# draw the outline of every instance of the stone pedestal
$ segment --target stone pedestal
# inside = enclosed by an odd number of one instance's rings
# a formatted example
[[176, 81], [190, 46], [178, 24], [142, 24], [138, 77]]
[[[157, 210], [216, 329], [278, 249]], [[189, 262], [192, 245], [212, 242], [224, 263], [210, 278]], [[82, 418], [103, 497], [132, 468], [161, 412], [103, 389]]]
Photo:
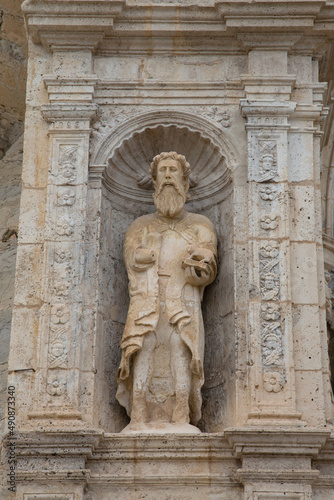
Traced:
[[[194, 0], [190, 1], [92, 0], [27, 0], [23, 5], [29, 39], [29, 63], [23, 175], [15, 296], [9, 365], [9, 385], [16, 387], [16, 493], [18, 500], [176, 499], [330, 500], [334, 486], [333, 400], [330, 383], [326, 329], [326, 302], [321, 231], [320, 154], [326, 83], [319, 82], [319, 60], [330, 51], [333, 29], [334, 7], [330, 1], [242, 1]], [[206, 337], [202, 416], [199, 435], [119, 435], [129, 420], [116, 400], [116, 372], [120, 359], [120, 343], [128, 308], [127, 278], [122, 258], [123, 235], [134, 218], [154, 211], [148, 167], [154, 156], [162, 151], [175, 151], [186, 156], [191, 166], [189, 211], [206, 215], [218, 229], [218, 277], [206, 291], [203, 302]]]

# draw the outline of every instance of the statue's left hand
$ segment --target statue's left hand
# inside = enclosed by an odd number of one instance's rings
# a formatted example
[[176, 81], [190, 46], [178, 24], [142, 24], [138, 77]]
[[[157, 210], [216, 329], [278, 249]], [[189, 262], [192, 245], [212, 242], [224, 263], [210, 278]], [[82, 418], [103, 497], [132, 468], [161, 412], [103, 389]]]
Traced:
[[195, 266], [191, 265], [186, 265], [185, 268], [185, 274], [187, 282], [194, 286], [198, 286], [205, 285], [209, 282], [210, 278], [210, 273], [203, 270], [198, 270]]
[[214, 261], [214, 256], [212, 251], [206, 248], [190, 246], [188, 250], [190, 257], [183, 262], [183, 266], [185, 269], [185, 275], [187, 280], [191, 285], [196, 286], [206, 285], [207, 283], [211, 281], [212, 276], [210, 271], [211, 265]]
[[206, 248], [192, 246], [188, 248], [188, 250], [190, 254], [190, 259], [203, 262], [209, 264], [213, 263], [214, 261], [214, 255], [212, 251]]

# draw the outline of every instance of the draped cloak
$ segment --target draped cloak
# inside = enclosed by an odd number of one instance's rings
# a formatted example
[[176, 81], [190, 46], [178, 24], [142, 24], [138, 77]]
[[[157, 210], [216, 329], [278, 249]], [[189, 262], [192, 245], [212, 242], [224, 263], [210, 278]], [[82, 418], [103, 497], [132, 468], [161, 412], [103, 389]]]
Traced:
[[[128, 314], [121, 342], [122, 357], [117, 376], [118, 385], [117, 398], [121, 405], [125, 407], [129, 416], [131, 416], [131, 407], [133, 380], [132, 365], [133, 355], [142, 348], [145, 335], [156, 330], [159, 319], [159, 258], [163, 239], [168, 237], [169, 231], [175, 231], [179, 242], [179, 251], [175, 253], [169, 275], [165, 298], [166, 312], [169, 323], [173, 326], [189, 349], [191, 354], [191, 362], [190, 367], [192, 376], [191, 389], [189, 400], [191, 422], [196, 424], [201, 417], [201, 388], [204, 381], [203, 368], [204, 346], [204, 329], [200, 302], [202, 298], [205, 285], [199, 286], [192, 286], [187, 282], [182, 263], [184, 259], [189, 258], [192, 247], [209, 249], [213, 254], [214, 258], [209, 264], [209, 275], [208, 284], [214, 280], [217, 270], [217, 239], [214, 226], [206, 217], [198, 214], [189, 213], [185, 211], [180, 219], [174, 219], [168, 223], [156, 214], [145, 215], [135, 220], [127, 230], [124, 241], [124, 260], [128, 273], [130, 302]], [[140, 265], [135, 262], [134, 254], [138, 247], [153, 249], [157, 257], [154, 264], [143, 270]], [[189, 293], [184, 293], [187, 287]]]

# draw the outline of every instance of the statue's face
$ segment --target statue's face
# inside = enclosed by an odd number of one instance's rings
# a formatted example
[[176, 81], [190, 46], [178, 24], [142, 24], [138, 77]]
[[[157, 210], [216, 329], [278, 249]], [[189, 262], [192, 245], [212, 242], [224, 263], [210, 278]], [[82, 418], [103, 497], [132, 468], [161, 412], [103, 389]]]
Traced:
[[275, 288], [275, 283], [273, 279], [266, 279], [264, 283], [265, 287], [270, 290]]
[[272, 169], [273, 167], [273, 158], [270, 156], [265, 156], [262, 161], [262, 165], [263, 169], [267, 171]]
[[170, 180], [170, 184], [176, 183], [182, 186], [183, 184], [183, 173], [181, 165], [178, 161], [171, 158], [167, 158], [160, 161], [158, 165], [157, 170], [156, 178], [157, 188], [159, 188], [161, 183], [167, 186]]
[[64, 352], [64, 346], [62, 344], [57, 342], [58, 343], [53, 344], [52, 348], [51, 349], [53, 355], [57, 357], [61, 356]]
[[186, 193], [184, 184], [182, 167], [177, 160], [171, 158], [167, 158], [160, 161], [157, 167], [155, 182], [155, 192], [154, 199], [158, 212], [162, 215], [170, 217], [175, 217], [183, 210], [186, 199]]

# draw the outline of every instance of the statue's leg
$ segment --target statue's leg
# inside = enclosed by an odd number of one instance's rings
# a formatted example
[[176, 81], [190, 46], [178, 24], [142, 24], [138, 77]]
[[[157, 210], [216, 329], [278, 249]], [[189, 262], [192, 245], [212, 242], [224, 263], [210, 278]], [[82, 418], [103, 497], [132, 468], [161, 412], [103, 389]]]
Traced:
[[154, 332], [151, 332], [144, 337], [142, 349], [137, 354], [134, 360], [133, 371], [133, 393], [131, 417], [131, 427], [133, 428], [135, 424], [140, 424], [148, 422], [149, 418], [146, 402], [146, 396], [153, 368], [153, 354], [156, 344], [156, 337]]
[[191, 355], [190, 350], [182, 340], [178, 332], [174, 330], [171, 336], [170, 342], [171, 350], [171, 365], [175, 388], [175, 396], [176, 398], [175, 405], [172, 416], [172, 422], [178, 424], [189, 423], [189, 398], [191, 386], [191, 369], [190, 371]]

